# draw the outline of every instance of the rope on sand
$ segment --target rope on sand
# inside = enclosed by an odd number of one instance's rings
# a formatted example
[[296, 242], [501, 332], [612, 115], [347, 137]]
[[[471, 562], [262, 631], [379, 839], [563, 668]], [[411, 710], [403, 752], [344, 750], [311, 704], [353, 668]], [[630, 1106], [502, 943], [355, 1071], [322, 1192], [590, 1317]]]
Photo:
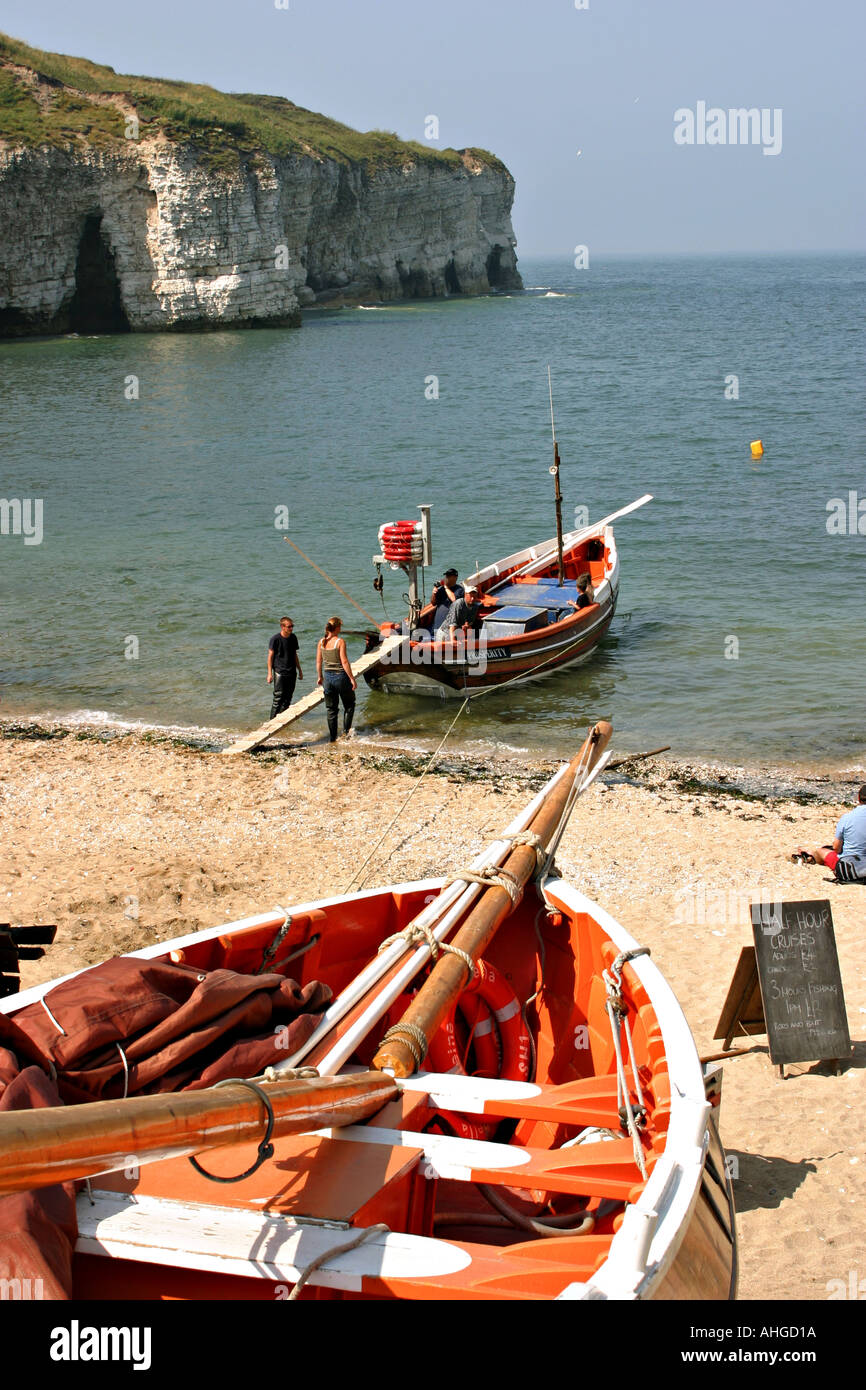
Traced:
[[[366, 880], [360, 877], [371, 862], [420, 784], [431, 768], [461, 716], [471, 702], [491, 693], [505, 688], [516, 681], [526, 677], [515, 676], [499, 685], [480, 690], [471, 694], [467, 691], [455, 716], [414, 786], [369, 854], [343, 891], [347, 894], [357, 883], [360, 888]], [[584, 639], [582, 635], [555, 655], [532, 668], [532, 675], [566, 652], [579, 645]]]

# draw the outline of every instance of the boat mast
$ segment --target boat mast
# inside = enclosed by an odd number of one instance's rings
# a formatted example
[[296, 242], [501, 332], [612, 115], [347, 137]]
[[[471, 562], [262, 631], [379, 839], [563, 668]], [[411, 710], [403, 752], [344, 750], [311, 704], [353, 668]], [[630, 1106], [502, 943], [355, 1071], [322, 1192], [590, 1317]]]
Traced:
[[558, 582], [561, 587], [564, 581], [562, 511], [562, 496], [560, 482], [560, 460], [557, 440], [556, 440], [550, 364], [548, 366], [548, 374], [551, 420], [554, 454], [554, 462], [549, 471], [554, 476], [558, 565]]

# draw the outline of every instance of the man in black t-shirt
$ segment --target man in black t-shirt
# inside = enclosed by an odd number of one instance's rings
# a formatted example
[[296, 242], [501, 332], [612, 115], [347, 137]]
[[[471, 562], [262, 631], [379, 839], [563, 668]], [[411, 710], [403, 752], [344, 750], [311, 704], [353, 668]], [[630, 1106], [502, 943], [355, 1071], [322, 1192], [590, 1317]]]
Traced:
[[294, 634], [292, 619], [283, 616], [280, 620], [280, 632], [270, 639], [267, 660], [267, 682], [274, 685], [273, 698], [270, 719], [274, 718], [289, 706], [294, 693], [296, 679], [303, 679], [299, 655], [299, 644]]
[[434, 633], [442, 625], [451, 606], [458, 599], [464, 597], [464, 586], [458, 583], [458, 570], [451, 568], [445, 571], [443, 578], [434, 585], [431, 596], [431, 600], [434, 605], [434, 611], [432, 627]]

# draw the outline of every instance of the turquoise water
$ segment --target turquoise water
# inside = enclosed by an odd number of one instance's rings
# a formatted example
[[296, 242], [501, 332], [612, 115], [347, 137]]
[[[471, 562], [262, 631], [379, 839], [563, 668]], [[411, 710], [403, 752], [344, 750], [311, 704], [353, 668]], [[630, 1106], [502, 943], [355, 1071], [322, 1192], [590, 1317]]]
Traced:
[[[590, 718], [611, 717], [624, 748], [672, 744], [677, 754], [866, 766], [864, 590], [865, 535], [827, 533], [828, 502], [856, 492], [866, 514], [863, 413], [865, 257], [619, 259], [574, 270], [568, 262], [521, 262], [526, 294], [306, 313], [303, 329], [0, 342], [2, 496], [43, 499], [43, 543], [0, 535], [0, 675], [4, 715], [93, 717], [176, 726], [247, 728], [267, 718], [266, 645], [284, 611], [296, 620], [308, 690], [314, 681], [314, 647], [324, 619], [336, 612], [354, 629], [368, 624], [283, 542], [274, 508], [289, 507], [289, 536], [379, 620], [385, 615], [371, 586], [378, 525], [433, 503], [434, 578], [451, 563], [464, 572], [553, 534], [546, 364], [552, 367], [567, 524], [579, 504], [596, 518], [650, 490], [656, 501], [619, 523], [620, 605], [611, 632], [589, 662], [537, 685], [485, 696], [460, 723], [451, 744], [481, 750], [494, 742], [536, 753], [566, 752]], [[453, 706], [365, 692], [358, 722], [361, 736], [433, 744], [453, 717]], [[390, 617], [401, 618], [403, 584], [388, 571], [384, 596]], [[291, 736], [320, 737], [323, 717], [314, 713]], [[739, 377], [739, 399], [725, 399], [726, 375]], [[753, 462], [748, 442], [760, 436], [767, 452]], [[425, 380], [439, 379], [439, 400], [425, 399]], [[138, 377], [138, 400], [124, 398], [130, 376]]]

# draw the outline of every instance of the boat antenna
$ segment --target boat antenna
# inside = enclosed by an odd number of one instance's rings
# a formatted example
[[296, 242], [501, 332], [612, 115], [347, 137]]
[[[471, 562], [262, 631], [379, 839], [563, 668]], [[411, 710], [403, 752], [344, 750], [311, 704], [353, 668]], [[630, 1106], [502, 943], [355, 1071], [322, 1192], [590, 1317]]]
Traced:
[[549, 471], [554, 476], [557, 538], [558, 570], [558, 580], [559, 586], [563, 586], [564, 580], [563, 546], [562, 511], [562, 497], [560, 481], [560, 459], [555, 430], [551, 369], [548, 363], [548, 377], [552, 433], [554, 453], [554, 462]]

